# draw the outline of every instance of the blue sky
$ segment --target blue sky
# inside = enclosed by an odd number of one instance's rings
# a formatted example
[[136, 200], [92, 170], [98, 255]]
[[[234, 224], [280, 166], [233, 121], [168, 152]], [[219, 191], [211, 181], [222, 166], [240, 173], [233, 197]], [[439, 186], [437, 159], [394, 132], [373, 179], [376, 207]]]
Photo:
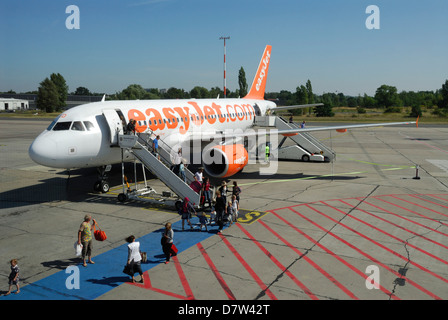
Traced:
[[[227, 87], [232, 91], [237, 88], [238, 71], [241, 66], [246, 70], [247, 83], [251, 83], [265, 46], [270, 43], [273, 47], [266, 91], [294, 90], [310, 78], [315, 93], [341, 92], [347, 95], [372, 94], [383, 84], [396, 86], [398, 91], [438, 90], [448, 77], [448, 1], [442, 0], [331, 0], [237, 0], [216, 1], [206, 0], [68, 0], [0, 0], [0, 91], [13, 90], [19, 92], [36, 90], [43, 79], [53, 73], [62, 73], [71, 91], [82, 85], [94, 92], [116, 93], [134, 82], [146, 88], [164, 88], [175, 87], [190, 90], [196, 85], [207, 87], [223, 86], [223, 43], [219, 36], [231, 36], [227, 43]], [[368, 5], [377, 5], [380, 10], [380, 30], [368, 30], [364, 24], [369, 15], [365, 12]], [[68, 17], [66, 7], [74, 4], [80, 9], [80, 30], [68, 30], [65, 24]]]

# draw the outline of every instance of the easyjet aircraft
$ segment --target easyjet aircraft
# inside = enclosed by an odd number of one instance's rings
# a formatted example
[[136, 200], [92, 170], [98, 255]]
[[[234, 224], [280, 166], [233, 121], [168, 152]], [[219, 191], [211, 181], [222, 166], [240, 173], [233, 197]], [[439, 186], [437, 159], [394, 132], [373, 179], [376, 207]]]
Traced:
[[[305, 107], [302, 106], [277, 107], [275, 102], [264, 100], [264, 96], [271, 54], [271, 46], [267, 45], [265, 49], [249, 93], [244, 98], [232, 99], [143, 100], [115, 101], [104, 101], [86, 104], [69, 109], [60, 115], [34, 140], [29, 149], [30, 158], [37, 163], [48, 167], [69, 169], [74, 168], [93, 167], [104, 168], [108, 165], [122, 162], [121, 148], [117, 148], [118, 134], [123, 134], [122, 118], [127, 122], [131, 119], [137, 120], [136, 128], [137, 132], [154, 132], [166, 144], [172, 147], [182, 142], [195, 139], [197, 134], [212, 136], [230, 129], [243, 132], [254, 126], [255, 116], [261, 116], [275, 110]], [[212, 151], [220, 153], [225, 164], [204, 164], [204, 169], [208, 175], [216, 177], [228, 177], [240, 171], [248, 162], [247, 151], [241, 143], [229, 145], [218, 145]], [[392, 125], [390, 122], [381, 124], [367, 124], [338, 127], [329, 127], [278, 131], [279, 134], [293, 134], [300, 132]], [[123, 160], [133, 160], [132, 154], [126, 153]], [[404, 122], [392, 124], [408, 124], [414, 122]]]

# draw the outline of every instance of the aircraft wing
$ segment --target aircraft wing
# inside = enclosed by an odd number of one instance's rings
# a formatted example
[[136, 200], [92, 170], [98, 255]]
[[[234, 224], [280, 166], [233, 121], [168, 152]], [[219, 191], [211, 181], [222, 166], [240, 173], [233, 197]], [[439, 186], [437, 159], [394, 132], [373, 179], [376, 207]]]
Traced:
[[383, 123], [361, 124], [348, 125], [330, 126], [320, 127], [302, 128], [298, 128], [283, 130], [278, 130], [274, 128], [270, 129], [270, 128], [258, 130], [249, 130], [245, 132], [241, 130], [237, 131], [231, 130], [226, 130], [222, 132], [198, 132], [190, 136], [189, 139], [195, 140], [196, 139], [200, 140], [213, 139], [228, 139], [264, 135], [270, 133], [288, 135], [304, 132], [326, 131], [333, 130], [340, 130], [351, 129], [368, 128], [375, 127], [392, 126], [403, 125], [418, 124], [418, 121], [413, 121], [409, 122], [395, 122]]
[[281, 110], [297, 109], [313, 107], [319, 106], [323, 106], [325, 104], [321, 103], [316, 103], [318, 104], [308, 104], [300, 105], [282, 106], [278, 106], [274, 108], [268, 109], [269, 110], [272, 112], [278, 111]]

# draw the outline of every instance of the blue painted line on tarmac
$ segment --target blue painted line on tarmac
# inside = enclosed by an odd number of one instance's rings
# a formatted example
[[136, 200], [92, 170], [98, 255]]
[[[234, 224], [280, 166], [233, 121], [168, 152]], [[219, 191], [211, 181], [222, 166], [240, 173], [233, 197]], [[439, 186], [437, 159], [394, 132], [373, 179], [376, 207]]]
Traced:
[[[87, 267], [83, 267], [81, 263], [77, 264], [80, 274], [80, 289], [68, 289], [66, 285], [66, 280], [74, 273], [66, 273], [66, 270], [62, 270], [54, 274], [30, 284], [23, 286], [19, 294], [11, 294], [7, 296], [1, 296], [0, 300], [92, 300], [97, 298], [115, 288], [130, 280], [130, 277], [126, 275], [122, 272], [127, 260], [127, 242], [119, 247], [108, 251], [92, 258], [96, 264], [87, 264]], [[199, 232], [198, 218], [195, 217], [189, 220], [196, 228], [190, 232], [187, 222], [185, 231], [181, 231], [181, 220], [172, 224], [174, 232], [174, 242], [180, 253], [202, 241], [216, 234], [219, 228], [215, 225], [208, 226], [208, 232], [203, 231]], [[164, 228], [162, 228], [135, 240], [140, 242], [141, 251], [147, 252], [147, 262], [141, 264], [143, 272], [147, 271], [165, 261], [165, 257], [163, 253], [160, 240]], [[26, 270], [21, 270], [21, 274], [26, 274]], [[17, 289], [13, 286], [13, 293]], [[124, 238], [129, 235], [123, 235]]]

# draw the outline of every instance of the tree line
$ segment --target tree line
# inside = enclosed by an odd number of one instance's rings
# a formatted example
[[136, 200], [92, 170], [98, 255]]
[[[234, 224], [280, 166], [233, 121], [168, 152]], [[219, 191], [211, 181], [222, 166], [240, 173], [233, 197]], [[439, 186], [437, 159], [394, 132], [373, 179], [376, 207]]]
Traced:
[[[302, 104], [324, 103], [322, 107], [311, 108], [307, 110], [301, 109], [294, 109], [290, 112], [300, 116], [304, 112], [313, 113], [317, 116], [334, 117], [332, 109], [336, 107], [344, 107], [357, 108], [358, 113], [365, 113], [367, 109], [376, 108], [386, 113], [397, 112], [402, 112], [403, 107], [411, 107], [410, 117], [421, 116], [424, 108], [431, 110], [432, 114], [442, 117], [448, 117], [448, 80], [443, 83], [440, 89], [433, 91], [398, 91], [396, 87], [384, 84], [377, 88], [374, 96], [367, 95], [347, 96], [342, 93], [324, 93], [320, 95], [313, 92], [311, 81], [309, 80], [303, 85], [298, 85], [295, 92], [284, 90], [277, 92], [269, 92], [265, 93], [265, 99], [276, 101], [278, 105], [284, 106]], [[196, 86], [189, 91], [172, 87], [166, 90], [152, 89], [144, 89], [140, 84], [132, 84], [121, 91], [107, 96], [106, 100], [129, 100], [166, 99], [215, 98], [224, 96], [223, 90], [217, 86], [210, 89], [200, 86]], [[47, 112], [61, 111], [65, 107], [68, 93], [68, 87], [63, 75], [53, 73], [41, 82], [37, 92], [37, 99], [36, 103], [38, 108]], [[241, 66], [238, 76], [238, 89], [232, 91], [227, 88], [226, 97], [231, 98], [243, 97], [249, 92], [244, 69]], [[71, 95], [104, 95], [97, 93], [93, 93], [84, 87], [78, 87]]]

